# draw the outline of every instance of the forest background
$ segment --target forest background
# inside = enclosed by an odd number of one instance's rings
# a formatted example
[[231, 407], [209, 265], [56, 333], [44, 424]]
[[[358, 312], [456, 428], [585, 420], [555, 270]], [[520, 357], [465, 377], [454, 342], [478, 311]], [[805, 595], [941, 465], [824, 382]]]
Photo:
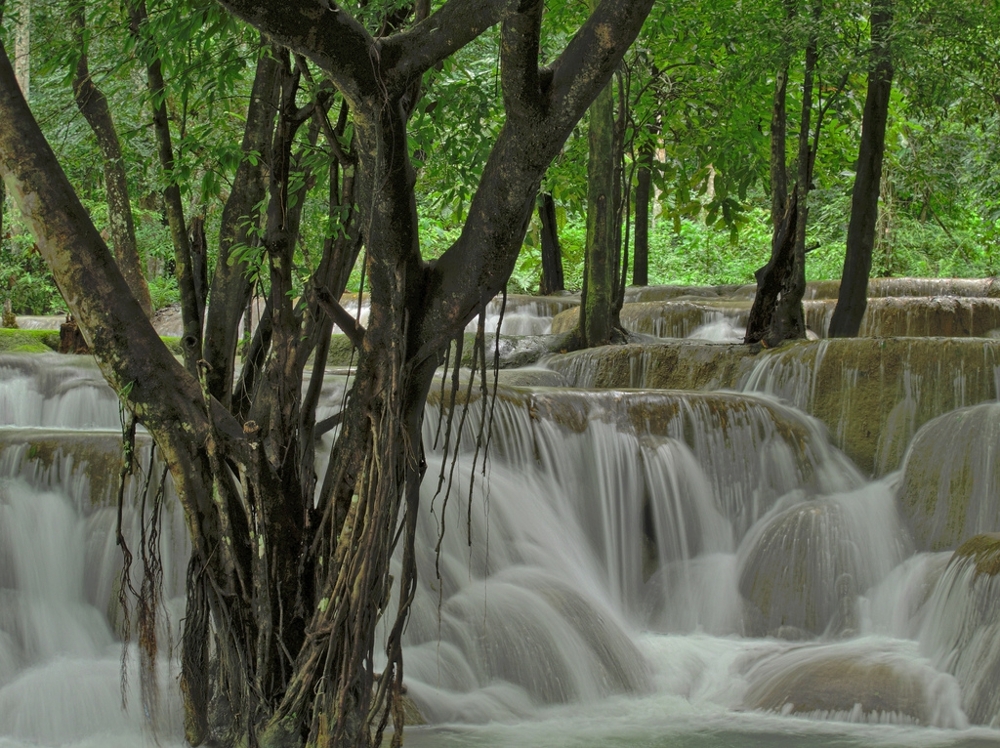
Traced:
[[[820, 41], [814, 95], [816, 152], [807, 236], [807, 279], [837, 278], [841, 275], [869, 63], [869, 2], [828, 2], [816, 16], [788, 16], [787, 3], [732, 0], [688, 0], [655, 7], [614, 81], [619, 168], [629, 189], [622, 191], [626, 251], [633, 240], [634, 192], [641, 166], [648, 166], [653, 188], [649, 245], [649, 283], [708, 284], [749, 283], [768, 256], [771, 237], [769, 184], [770, 120], [775, 73], [785, 55], [800, 56], [810, 34]], [[174, 170], [166, 176], [157, 157], [144, 58], [118, 4], [72, 0], [8, 0], [1, 34], [12, 52], [33, 111], [98, 228], [108, 232], [109, 212], [102, 153], [73, 96], [81, 59], [89, 64], [89, 78], [107, 98], [119, 138], [134, 218], [136, 242], [154, 310], [179, 300], [173, 246], [161, 192], [166, 180], [177, 184], [207, 248], [216, 247], [223, 205], [240, 158], [240, 141], [253, 74], [257, 34], [208, 1], [148, 2], [149, 24], [162, 58], [165, 99], [175, 146]], [[1000, 30], [996, 2], [897, 2], [891, 35], [895, 72], [889, 110], [872, 275], [982, 277], [1000, 273]], [[421, 245], [431, 258], [455, 241], [488, 152], [504, 119], [499, 90], [498, 32], [487, 33], [426, 76], [424, 96], [411, 119], [410, 148], [418, 171]], [[541, 189], [553, 196], [567, 289], [580, 289], [585, 254], [588, 153], [586, 117], [550, 168]], [[0, 230], [0, 298], [17, 314], [55, 314], [66, 308], [30, 236], [7, 200]], [[303, 203], [296, 278], [307, 278], [323, 241], [338, 230], [326, 193], [329, 153], [303, 130], [297, 155]], [[537, 293], [541, 271], [540, 222], [536, 213], [507, 290]], [[797, 113], [802, 95], [801, 64], [790, 66], [787, 110]], [[568, 3], [550, 2], [548, 23], [564, 15], [567, 32], [581, 13]], [[794, 163], [797, 117], [789, 117], [787, 152]], [[362, 280], [356, 268], [347, 288], [357, 291]], [[215, 252], [207, 251], [205, 273], [210, 277]], [[257, 252], [248, 241], [245, 259]]]

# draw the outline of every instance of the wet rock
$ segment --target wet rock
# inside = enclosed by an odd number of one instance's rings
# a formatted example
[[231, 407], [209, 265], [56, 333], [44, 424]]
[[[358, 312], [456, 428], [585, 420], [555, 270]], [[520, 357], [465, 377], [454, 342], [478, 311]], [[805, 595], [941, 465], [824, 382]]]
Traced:
[[1000, 725], [1000, 575], [1000, 534], [982, 534], [967, 540], [955, 552], [932, 594], [920, 633], [921, 650], [941, 669], [953, 674], [961, 687], [963, 708], [972, 723]]
[[904, 477], [899, 500], [900, 508], [909, 525], [918, 549], [939, 551], [957, 548], [962, 539], [979, 533], [1000, 530], [1000, 456], [1000, 403], [986, 403], [948, 413], [925, 424], [913, 439], [904, 462]]
[[748, 620], [749, 636], [775, 635], [790, 626], [819, 636], [835, 621], [845, 605], [842, 600], [853, 600], [859, 591], [857, 583], [863, 572], [841, 506], [828, 500], [817, 500], [797, 504], [773, 517], [755, 538], [747, 539], [750, 544], [739, 579], [739, 591], [754, 613]]
[[[879, 297], [869, 299], [859, 332], [859, 337], [992, 337], [991, 332], [1000, 327], [1000, 299], [973, 297], [910, 297]], [[807, 326], [811, 329], [819, 331], [821, 337], [825, 337], [836, 305], [836, 299], [822, 299], [803, 302]]]
[[941, 726], [952, 726], [956, 715], [945, 714], [935, 702], [949, 686], [951, 699], [957, 698], [957, 689], [927, 667], [895, 653], [846, 649], [842, 647], [823, 646], [796, 648], [757, 663], [746, 675], [749, 686], [744, 698], [745, 707], [752, 709], [846, 719], [850, 721], [910, 721]]
[[776, 349], [754, 350], [747, 346], [680, 341], [654, 344], [605, 347], [552, 357], [546, 364], [564, 373], [574, 386], [604, 388], [733, 389], [774, 394], [826, 423], [833, 441], [866, 473], [880, 475], [898, 468], [912, 436], [926, 422], [953, 409], [998, 399], [996, 371], [1000, 366], [1000, 341], [980, 339], [860, 338], [788, 343]]

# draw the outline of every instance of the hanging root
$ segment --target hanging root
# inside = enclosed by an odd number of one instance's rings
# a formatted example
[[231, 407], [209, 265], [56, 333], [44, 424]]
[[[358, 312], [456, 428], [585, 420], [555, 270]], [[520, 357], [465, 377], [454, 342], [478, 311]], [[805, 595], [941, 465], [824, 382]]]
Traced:
[[[165, 465], [155, 488], [151, 493], [152, 467], [155, 445], [150, 452], [150, 465], [141, 494], [138, 523], [140, 533], [139, 552], [142, 563], [142, 575], [138, 591], [134, 586], [131, 575], [134, 558], [126, 540], [124, 531], [125, 495], [128, 477], [135, 474], [139, 467], [135, 453], [136, 422], [133, 415], [121, 407], [123, 459], [120, 471], [117, 501], [116, 543], [122, 549], [123, 563], [118, 585], [118, 602], [122, 616], [122, 646], [120, 688], [123, 709], [127, 707], [128, 683], [128, 650], [134, 628], [138, 638], [140, 693], [144, 717], [150, 726], [156, 729], [158, 712], [158, 692], [155, 668], [158, 649], [157, 621], [162, 595], [163, 571], [159, 544], [163, 497], [167, 470]], [[147, 522], [146, 507], [152, 493], [151, 506]], [[135, 619], [133, 623], [130, 596], [134, 601]]]

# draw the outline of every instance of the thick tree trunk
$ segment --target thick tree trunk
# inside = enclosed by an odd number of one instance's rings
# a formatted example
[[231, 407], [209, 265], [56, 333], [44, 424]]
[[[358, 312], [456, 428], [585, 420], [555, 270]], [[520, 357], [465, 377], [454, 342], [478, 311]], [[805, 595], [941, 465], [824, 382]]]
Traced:
[[830, 323], [829, 336], [834, 337], [852, 337], [858, 334], [867, 303], [867, 287], [876, 237], [882, 166], [893, 70], [889, 46], [893, 14], [891, 0], [873, 0], [871, 11], [871, 30], [873, 63], [869, 73], [857, 167], [852, 197], [852, 207], [847, 236], [845, 262], [837, 304]]
[[540, 295], [547, 295], [565, 290], [562, 259], [554, 199], [550, 193], [541, 193], [538, 199], [538, 210], [541, 226], [541, 244], [542, 270], [539, 291]]
[[93, 82], [89, 69], [86, 38], [85, 4], [81, 1], [72, 7], [72, 20], [76, 41], [80, 51], [73, 82], [74, 97], [78, 107], [94, 133], [102, 153], [110, 232], [116, 258], [125, 279], [146, 315], [152, 315], [152, 305], [138, 252], [133, 215], [128, 191], [124, 160], [120, 143], [106, 98]]
[[635, 233], [632, 281], [633, 286], [648, 286], [649, 236], [650, 212], [653, 150], [651, 146], [643, 149], [639, 155], [640, 162], [637, 172], [637, 179], [635, 193]]
[[580, 313], [580, 333], [583, 346], [590, 347], [609, 344], [619, 324], [616, 311], [617, 267], [618, 248], [616, 227], [615, 174], [616, 167], [615, 153], [614, 98], [610, 83], [597, 97], [590, 108], [589, 133], [587, 232], [584, 272]]

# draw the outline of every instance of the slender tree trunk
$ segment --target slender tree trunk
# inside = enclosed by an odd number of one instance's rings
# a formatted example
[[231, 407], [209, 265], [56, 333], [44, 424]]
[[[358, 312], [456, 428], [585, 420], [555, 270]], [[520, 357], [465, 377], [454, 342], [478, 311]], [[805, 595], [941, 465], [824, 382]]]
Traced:
[[186, 369], [197, 375], [197, 362], [202, 358], [202, 330], [203, 318], [200, 314], [188, 232], [186, 227], [180, 187], [174, 172], [175, 160], [166, 101], [166, 90], [159, 53], [147, 27], [148, 19], [145, 0], [129, 0], [130, 30], [140, 48], [140, 55], [146, 64], [148, 88], [152, 109], [154, 131], [160, 165], [166, 183], [163, 196], [174, 251], [175, 269], [180, 293], [183, 328], [182, 347]]
[[617, 282], [616, 261], [618, 251], [615, 222], [616, 209], [614, 188], [616, 164], [615, 157], [615, 131], [613, 87], [609, 84], [596, 98], [589, 111], [589, 134], [587, 236], [580, 316], [581, 340], [584, 348], [609, 344], [618, 323], [615, 307]]
[[[805, 338], [806, 332], [802, 300], [805, 290], [805, 242], [808, 213], [808, 194], [811, 188], [812, 168], [815, 144], [810, 145], [810, 136], [814, 75], [818, 59], [818, 39], [816, 26], [821, 12], [821, 0], [812, 0], [812, 27], [806, 48], [803, 75], [803, 89], [798, 139], [797, 180], [792, 192], [774, 229], [771, 257], [767, 265], [757, 271], [758, 289], [750, 315], [744, 342], [778, 346], [783, 340]], [[778, 91], [783, 85], [776, 85], [772, 122], [772, 137], [785, 131], [778, 115], [784, 111], [784, 93]], [[778, 146], [772, 141], [772, 179], [780, 183], [780, 173], [784, 171], [783, 155], [779, 158]], [[772, 201], [772, 220], [776, 218], [777, 201]]]
[[[775, 77], [775, 84], [772, 105], [772, 115], [770, 127], [770, 167], [771, 213], [772, 232], [776, 235], [786, 212], [788, 200], [788, 180], [786, 162], [787, 118], [787, 88], [791, 50], [787, 27], [782, 34], [784, 41], [783, 62]], [[786, 18], [786, 27], [791, 25], [797, 14], [797, 0], [785, 0]]]
[[805, 55], [802, 101], [798, 142], [797, 187], [797, 213], [795, 225], [795, 242], [790, 271], [783, 283], [776, 317], [772, 324], [771, 337], [774, 341], [805, 338], [806, 332], [802, 301], [805, 291], [805, 249], [809, 193], [812, 187], [812, 168], [814, 153], [810, 144], [810, 136], [813, 101], [814, 76], [818, 58], [818, 24], [823, 0], [813, 0], [812, 11], [813, 28], [810, 33]]
[[86, 33], [85, 5], [82, 1], [74, 3], [71, 13], [75, 36], [80, 53], [73, 80], [74, 97], [78, 107], [94, 133], [102, 153], [111, 239], [117, 261], [125, 279], [146, 315], [152, 315], [152, 306], [137, 247], [134, 222], [121, 146], [106, 98], [93, 82], [89, 70]]
[[[223, 209], [220, 225], [218, 255], [212, 279], [205, 326], [204, 357], [209, 364], [205, 375], [209, 392], [227, 407], [232, 397], [234, 364], [240, 326], [234, 323], [247, 307], [250, 300], [251, 288], [247, 262], [234, 251], [253, 243], [256, 230], [260, 225], [258, 206], [265, 198], [267, 187], [264, 175], [275, 117], [279, 105], [278, 98], [276, 51], [266, 49], [262, 38], [246, 119], [241, 150], [242, 158], [237, 168], [232, 187]], [[251, 320], [248, 314], [246, 321], [249, 336]]]
[[867, 303], [867, 287], [875, 244], [886, 129], [893, 72], [890, 50], [890, 41], [893, 12], [891, 0], [873, 0], [871, 8], [872, 65], [869, 72], [867, 92], [863, 115], [858, 161], [852, 197], [852, 208], [848, 229], [845, 262], [837, 304], [830, 323], [829, 336], [834, 337], [852, 337], [858, 334]]
[[788, 201], [788, 181], [786, 165], [787, 112], [786, 108], [788, 69], [788, 64], [776, 74], [770, 130], [770, 168], [771, 214], [772, 231], [776, 233], [784, 216]]
[[651, 166], [654, 155], [652, 146], [642, 148], [639, 155], [640, 163], [637, 171], [635, 195], [635, 232], [632, 283], [635, 286], [648, 286], [649, 235], [652, 171]]
[[554, 199], [550, 193], [541, 193], [538, 199], [538, 210], [541, 226], [541, 239], [542, 269], [539, 293], [544, 296], [564, 290], [564, 280], [562, 259]]
[[17, 12], [17, 20], [15, 32], [15, 58], [14, 67], [17, 80], [25, 99], [31, 101], [30, 88], [31, 78], [30, 74], [31, 46], [31, 0], [22, 0], [18, 3]]

